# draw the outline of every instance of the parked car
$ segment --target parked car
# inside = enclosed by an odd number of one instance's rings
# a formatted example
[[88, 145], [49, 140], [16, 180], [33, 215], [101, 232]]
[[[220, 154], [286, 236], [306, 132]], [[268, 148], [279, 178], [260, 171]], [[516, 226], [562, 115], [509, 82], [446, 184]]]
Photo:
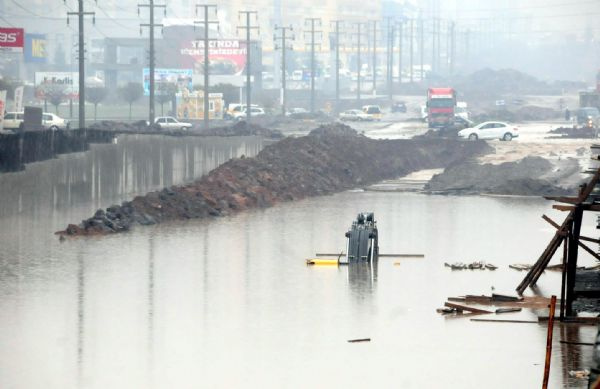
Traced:
[[298, 108], [290, 108], [286, 114], [286, 116], [292, 116], [298, 114], [305, 114], [310, 112], [306, 109], [297, 107]]
[[519, 136], [518, 128], [507, 123], [503, 122], [484, 122], [476, 126], [467, 128], [459, 131], [457, 135], [461, 138], [472, 140], [483, 139], [498, 139], [508, 141]]
[[[230, 103], [227, 110], [224, 115], [225, 120], [226, 119], [234, 119], [235, 114], [238, 113], [243, 112], [241, 111], [245, 110], [246, 104], [232, 103]], [[251, 107], [257, 107], [258, 109], [258, 105], [252, 104], [251, 103]]]
[[453, 124], [451, 125], [452, 129], [457, 130], [461, 130], [466, 128], [470, 128], [474, 126], [474, 122], [461, 116], [455, 115]]
[[392, 104], [391, 111], [393, 113], [405, 113], [407, 112], [407, 108], [405, 103], [401, 101], [402, 102], [395, 102]]
[[13, 130], [22, 129], [23, 124], [24, 120], [24, 112], [8, 112], [4, 115], [3, 126], [4, 130]]
[[42, 118], [42, 125], [44, 129], [55, 130], [67, 130], [70, 128], [70, 124], [68, 120], [62, 118], [52, 113], [43, 113]]
[[[66, 130], [70, 128], [70, 122], [67, 120], [60, 117], [53, 113], [47, 113], [45, 111], [42, 115], [42, 128], [52, 130], [60, 130], [58, 129]], [[15, 130], [23, 128], [24, 120], [24, 112], [7, 112], [4, 117], [4, 123], [3, 127], [7, 130]]]
[[188, 130], [192, 128], [192, 123], [182, 122], [178, 121], [176, 118], [169, 116], [165, 116], [163, 117], [159, 117], [155, 118], [155, 123], [160, 129], [169, 130]]
[[382, 114], [381, 108], [377, 105], [366, 105], [362, 107], [363, 112], [371, 116], [372, 120], [381, 120]]
[[[247, 109], [245, 106], [243, 109], [239, 111], [234, 113], [233, 116], [234, 119], [239, 121], [244, 120], [247, 116]], [[266, 114], [263, 108], [251, 106], [250, 109], [251, 109], [250, 114], [252, 117], [257, 116], [263, 116]]]
[[368, 114], [361, 110], [353, 109], [352, 110], [348, 110], [341, 113], [340, 113], [339, 117], [341, 121], [370, 121], [374, 120], [372, 115]]

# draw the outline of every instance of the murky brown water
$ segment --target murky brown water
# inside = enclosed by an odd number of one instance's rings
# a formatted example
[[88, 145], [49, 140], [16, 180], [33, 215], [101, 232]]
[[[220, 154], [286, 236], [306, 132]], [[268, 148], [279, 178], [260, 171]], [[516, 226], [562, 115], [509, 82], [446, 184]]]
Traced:
[[[60, 243], [52, 233], [68, 223], [90, 215], [93, 210], [160, 186], [190, 180], [234, 155], [254, 155], [262, 145], [255, 139], [205, 140], [166, 139], [150, 153], [145, 138], [121, 138], [118, 145], [96, 145], [90, 153], [64, 156], [56, 160], [28, 166], [27, 171], [0, 176], [0, 388], [90, 388], [373, 387], [529, 388], [541, 386], [547, 328], [537, 324], [480, 323], [441, 317], [435, 311], [449, 295], [511, 293], [524, 274], [508, 269], [508, 263], [533, 262], [552, 235], [552, 227], [539, 218], [543, 212], [558, 220], [562, 216], [550, 209], [551, 204], [539, 199], [429, 196], [405, 193], [348, 192], [248, 212], [214, 221], [198, 220], [142, 228], [117, 236], [75, 239]], [[358, 211], [374, 211], [379, 224], [382, 253], [424, 253], [425, 259], [404, 259], [398, 267], [393, 259], [381, 259], [376, 268], [305, 267], [303, 260], [318, 251], [338, 251], [344, 247], [344, 233]], [[593, 342], [594, 327], [557, 327], [555, 334], [550, 387], [585, 387], [585, 383], [568, 379], [568, 369], [580, 369], [590, 361], [590, 347], [560, 344], [560, 340]], [[443, 262], [483, 260], [499, 265], [499, 270], [451, 272]], [[538, 286], [542, 294], [559, 293], [559, 273], [547, 272]], [[532, 319], [535, 313], [526, 310], [509, 318]], [[369, 337], [372, 342], [350, 344], [346, 340]], [[586, 222], [589, 235], [594, 234], [594, 220]]]

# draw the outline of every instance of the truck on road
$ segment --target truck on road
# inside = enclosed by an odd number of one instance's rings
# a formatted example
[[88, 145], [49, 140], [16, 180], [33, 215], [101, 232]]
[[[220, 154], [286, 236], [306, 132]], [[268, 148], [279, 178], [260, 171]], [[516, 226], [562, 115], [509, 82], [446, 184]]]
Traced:
[[455, 110], [457, 102], [455, 89], [446, 87], [444, 88], [429, 88], [427, 95], [427, 119], [429, 128], [433, 128], [444, 129], [452, 126], [454, 122]]

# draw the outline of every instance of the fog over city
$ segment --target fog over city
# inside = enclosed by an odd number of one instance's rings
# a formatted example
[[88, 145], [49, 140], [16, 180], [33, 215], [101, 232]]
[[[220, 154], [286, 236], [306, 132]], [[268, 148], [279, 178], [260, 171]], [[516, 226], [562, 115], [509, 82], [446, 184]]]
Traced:
[[600, 0], [31, 0], [0, 0], [0, 389], [395, 388], [553, 388], [600, 388]]

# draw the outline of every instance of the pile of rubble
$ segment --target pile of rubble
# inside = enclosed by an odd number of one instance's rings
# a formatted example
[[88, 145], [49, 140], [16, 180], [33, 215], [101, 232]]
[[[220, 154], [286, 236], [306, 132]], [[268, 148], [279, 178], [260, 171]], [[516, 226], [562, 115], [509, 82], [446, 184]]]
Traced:
[[102, 234], [125, 231], [137, 224], [144, 225], [170, 220], [214, 217], [227, 215], [254, 207], [268, 207], [282, 201], [291, 201], [308, 197], [329, 194], [358, 187], [366, 186], [382, 180], [401, 176], [417, 170], [445, 167], [489, 151], [489, 147], [483, 142], [440, 141], [423, 139], [417, 140], [375, 140], [359, 135], [353, 129], [341, 124], [332, 124], [314, 130], [310, 135], [298, 138], [287, 138], [265, 148], [256, 157], [232, 159], [191, 184], [166, 188], [96, 212], [94, 216], [77, 225], [72, 224], [58, 234], [75, 235]]
[[425, 186], [426, 192], [445, 194], [483, 194], [542, 196], [557, 195], [568, 195], [575, 189], [561, 186], [562, 181], [572, 178], [573, 174], [578, 174], [580, 170], [578, 162], [573, 159], [566, 159], [554, 163], [541, 157], [527, 157], [515, 162], [506, 162], [498, 165], [490, 164], [481, 164], [471, 161], [460, 164], [455, 164], [447, 168], [443, 173], [433, 176], [429, 183]]

